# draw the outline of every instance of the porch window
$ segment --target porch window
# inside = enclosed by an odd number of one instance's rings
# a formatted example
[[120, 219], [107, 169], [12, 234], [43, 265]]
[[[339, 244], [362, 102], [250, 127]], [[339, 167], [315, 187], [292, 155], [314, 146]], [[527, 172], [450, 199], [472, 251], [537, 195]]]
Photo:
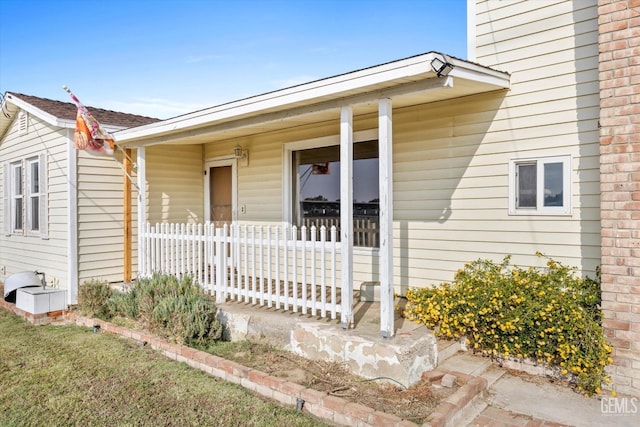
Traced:
[[571, 186], [570, 177], [571, 167], [570, 156], [552, 157], [514, 160], [510, 161], [509, 194], [509, 213], [531, 215], [539, 214], [546, 215], [565, 215], [571, 213]]
[[[323, 225], [328, 228], [334, 225], [340, 229], [340, 145], [332, 145], [292, 151], [293, 192], [293, 217], [296, 225], [310, 227], [314, 225], [319, 228]], [[376, 140], [354, 143], [353, 178], [354, 246], [365, 247], [379, 247], [379, 188], [378, 179], [378, 143]]]

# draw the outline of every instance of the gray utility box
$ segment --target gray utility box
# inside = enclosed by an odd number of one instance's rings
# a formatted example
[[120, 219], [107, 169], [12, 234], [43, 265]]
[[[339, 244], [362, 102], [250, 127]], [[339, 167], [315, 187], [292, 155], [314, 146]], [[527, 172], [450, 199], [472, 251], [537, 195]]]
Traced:
[[33, 314], [40, 314], [66, 309], [66, 291], [58, 289], [37, 287], [22, 288], [17, 290], [16, 299], [16, 307], [26, 312]]

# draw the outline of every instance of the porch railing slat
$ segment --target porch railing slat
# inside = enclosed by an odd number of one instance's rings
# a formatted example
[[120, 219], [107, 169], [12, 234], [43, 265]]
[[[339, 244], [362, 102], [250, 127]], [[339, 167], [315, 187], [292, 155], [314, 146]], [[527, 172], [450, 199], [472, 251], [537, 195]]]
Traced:
[[336, 318], [341, 309], [337, 297], [337, 265], [338, 243], [336, 227], [314, 226], [264, 226], [232, 224], [217, 228], [214, 223], [196, 224], [156, 223], [154, 227], [147, 223], [142, 230], [140, 250], [139, 275], [150, 275], [154, 272], [161, 272], [181, 278], [189, 275], [206, 291], [214, 295], [218, 304], [230, 299], [249, 304], [272, 307], [314, 316]]

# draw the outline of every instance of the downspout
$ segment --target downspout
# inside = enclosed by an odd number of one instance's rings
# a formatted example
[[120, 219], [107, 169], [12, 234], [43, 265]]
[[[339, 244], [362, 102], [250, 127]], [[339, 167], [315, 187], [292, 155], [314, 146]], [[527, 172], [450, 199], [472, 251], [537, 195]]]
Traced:
[[78, 183], [77, 168], [77, 151], [74, 146], [73, 139], [70, 134], [71, 130], [67, 128], [67, 178], [68, 182], [67, 189], [67, 198], [68, 202], [67, 217], [67, 222], [68, 226], [67, 233], [67, 270], [68, 283], [67, 304], [71, 305], [77, 304], [78, 292], [79, 269], [78, 258], [78, 246], [79, 242], [78, 233], [78, 196], [77, 187]]

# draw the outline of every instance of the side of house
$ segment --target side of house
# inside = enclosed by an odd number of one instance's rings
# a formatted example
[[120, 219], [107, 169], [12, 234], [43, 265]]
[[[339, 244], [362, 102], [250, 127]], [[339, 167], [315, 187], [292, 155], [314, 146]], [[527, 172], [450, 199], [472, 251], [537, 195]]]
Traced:
[[[76, 303], [79, 284], [92, 279], [114, 282], [123, 280], [123, 171], [112, 157], [97, 157], [74, 148], [73, 137], [75, 126], [76, 108], [74, 104], [14, 93], [6, 93], [2, 102], [3, 115], [0, 119], [0, 191], [3, 199], [0, 215], [3, 231], [0, 237], [0, 280], [20, 271], [33, 270], [45, 272], [48, 285], [68, 290], [68, 304]], [[156, 119], [99, 109], [90, 108], [95, 117], [111, 132], [128, 126], [152, 122]], [[133, 217], [135, 221], [136, 197], [133, 197]], [[122, 163], [122, 152], [118, 152], [116, 158]]]
[[[511, 88], [481, 143], [487, 147], [502, 147], [492, 157], [498, 161], [493, 165], [502, 186], [501, 197], [503, 216], [502, 225], [507, 241], [519, 246], [517, 253], [506, 248], [506, 252], [531, 256], [537, 251], [580, 269], [593, 277], [595, 269], [600, 263], [599, 158], [598, 125], [599, 116], [597, 6], [590, 2], [547, 1], [543, 2], [504, 2], [478, 1], [469, 5], [476, 11], [470, 15], [469, 33], [474, 35], [469, 46], [470, 59], [511, 73]], [[559, 190], [569, 194], [565, 206], [559, 208], [557, 200], [549, 195]], [[528, 200], [525, 192], [535, 188], [539, 200]], [[530, 259], [519, 261], [515, 259], [520, 264], [534, 264]]]
[[3, 277], [25, 270], [34, 270], [45, 272], [48, 285], [66, 287], [69, 282], [70, 272], [67, 267], [69, 241], [68, 226], [69, 214], [67, 202], [68, 192], [67, 183], [68, 179], [67, 144], [70, 139], [70, 130], [54, 126], [31, 113], [17, 108], [10, 113], [14, 119], [10, 122], [0, 143], [1, 180], [3, 201], [0, 213], [2, 220], [3, 230], [0, 236], [0, 267]]

